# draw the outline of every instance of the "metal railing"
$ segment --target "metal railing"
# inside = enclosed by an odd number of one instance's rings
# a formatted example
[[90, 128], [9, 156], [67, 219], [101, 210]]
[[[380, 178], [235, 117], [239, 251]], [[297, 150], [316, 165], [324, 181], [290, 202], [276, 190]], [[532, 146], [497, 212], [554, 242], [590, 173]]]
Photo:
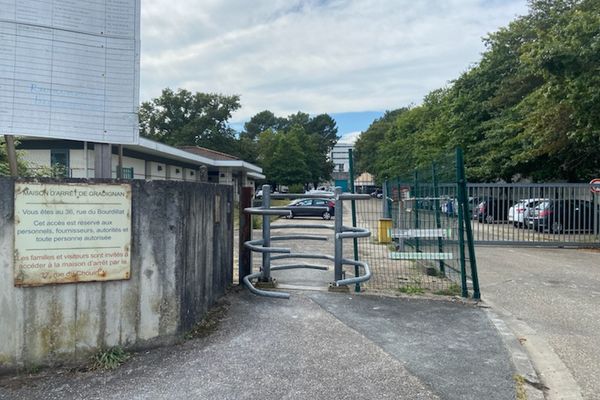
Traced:
[[588, 184], [558, 183], [554, 184], [468, 184], [467, 189], [469, 198], [470, 212], [467, 218], [471, 220], [476, 244], [551, 247], [600, 247], [600, 217], [599, 196], [593, 193]]
[[[261, 253], [262, 257], [261, 271], [243, 276], [243, 282], [251, 292], [262, 296], [278, 298], [290, 298], [289, 293], [259, 289], [252, 283], [254, 279], [263, 284], [269, 284], [273, 282], [271, 272], [276, 270], [297, 269], [301, 268], [327, 270], [327, 267], [311, 263], [292, 263], [275, 266], [271, 266], [271, 261], [286, 259], [326, 260], [334, 263], [334, 277], [333, 286], [344, 286], [364, 282], [370, 279], [371, 273], [369, 266], [366, 262], [348, 259], [343, 257], [343, 239], [368, 238], [371, 234], [367, 229], [343, 226], [343, 200], [362, 200], [369, 199], [369, 195], [343, 194], [340, 188], [336, 188], [334, 194], [329, 196], [304, 194], [270, 194], [270, 185], [263, 185], [262, 207], [245, 208], [244, 212], [254, 215], [262, 215], [262, 238], [245, 242], [244, 246], [255, 252]], [[335, 200], [335, 225], [309, 224], [285, 224], [271, 225], [271, 216], [292, 216], [291, 212], [285, 209], [277, 208], [271, 208], [271, 199], [320, 198], [329, 197]], [[294, 240], [304, 240], [327, 241], [329, 237], [321, 235], [294, 234], [271, 236], [271, 229], [301, 229], [317, 229], [332, 230], [334, 234], [334, 255], [303, 253], [293, 253], [289, 247], [274, 247], [271, 242]], [[350, 265], [363, 269], [363, 274], [348, 278], [344, 278], [343, 265]]]

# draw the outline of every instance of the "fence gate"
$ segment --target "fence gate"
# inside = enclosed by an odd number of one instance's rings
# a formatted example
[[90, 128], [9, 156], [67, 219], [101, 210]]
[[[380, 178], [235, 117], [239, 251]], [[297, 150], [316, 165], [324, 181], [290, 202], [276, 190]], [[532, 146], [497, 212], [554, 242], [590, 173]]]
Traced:
[[600, 214], [598, 204], [599, 197], [593, 193], [588, 184], [576, 184], [564, 183], [562, 184], [471, 184], [467, 186], [469, 206], [469, 215], [472, 225], [475, 243], [480, 244], [522, 246], [579, 247], [600, 247]]

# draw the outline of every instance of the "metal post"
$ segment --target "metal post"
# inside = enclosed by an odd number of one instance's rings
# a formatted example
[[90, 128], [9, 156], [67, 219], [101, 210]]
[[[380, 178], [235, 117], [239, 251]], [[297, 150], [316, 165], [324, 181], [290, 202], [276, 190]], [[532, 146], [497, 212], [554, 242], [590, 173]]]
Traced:
[[239, 274], [239, 283], [241, 286], [244, 277], [252, 273], [252, 251], [244, 245], [245, 242], [252, 240], [252, 229], [251, 224], [252, 216], [244, 211], [245, 208], [252, 207], [252, 197], [253, 187], [243, 187], [241, 190], [239, 205], [239, 265], [238, 270]]
[[112, 169], [111, 165], [112, 161], [112, 152], [110, 144], [100, 143], [94, 143], [94, 153], [95, 169], [94, 178], [112, 178]]
[[335, 204], [335, 218], [334, 241], [335, 245], [334, 252], [334, 275], [335, 281], [343, 279], [343, 266], [342, 262], [343, 256], [343, 239], [337, 235], [343, 232], [343, 201], [339, 198], [343, 190], [339, 187], [336, 187], [334, 191], [336, 203]]
[[88, 142], [86, 141], [85, 140], [83, 144], [84, 146], [84, 158], [85, 168], [84, 175], [86, 179], [89, 178], [88, 167], [89, 169], [88, 150]]
[[458, 201], [458, 232], [461, 275], [462, 297], [468, 298], [468, 294], [466, 270], [466, 264], [464, 246], [464, 217], [462, 204], [464, 204], [464, 179], [463, 172], [460, 167], [462, 160], [462, 153], [460, 148], [456, 148], [456, 177]]
[[[262, 227], [263, 247], [270, 247], [271, 243], [270, 236], [270, 215], [262, 215]], [[259, 281], [264, 282], [271, 282], [270, 267], [270, 253], [262, 253], [262, 275]], [[266, 209], [270, 208], [270, 185], [266, 184], [262, 186], [263, 193], [262, 200], [262, 208]]]
[[120, 143], [118, 146], [118, 159], [117, 178], [119, 179], [123, 179], [123, 147]]
[[9, 166], [10, 172], [12, 177], [18, 177], [18, 171], [16, 153], [14, 141], [14, 135], [4, 135], [5, 139], [7, 155]]
[[388, 201], [389, 195], [388, 186], [388, 182], [386, 179], [383, 184], [382, 191], [382, 196], [383, 200], [382, 205], [382, 214], [383, 218], [391, 218], [390, 208], [389, 205]]
[[[414, 172], [414, 197], [413, 195], [414, 201], [414, 205], [413, 209], [414, 213], [414, 228], [418, 230], [420, 226], [419, 219], [418, 203], [418, 199], [420, 195], [419, 187], [418, 174], [417, 169]], [[415, 240], [415, 251], [420, 253], [420, 242], [418, 236]]]
[[[441, 229], [440, 203], [439, 198], [440, 194], [439, 191], [437, 175], [436, 164], [434, 161], [432, 164], [432, 172], [434, 195], [434, 203], [436, 227], [437, 229]], [[445, 277], [445, 266], [443, 260], [439, 260], [439, 269], [441, 274]], [[438, 237], [438, 249], [439, 253], [443, 253], [443, 241], [442, 237]]]
[[[465, 226], [471, 271], [471, 276], [473, 287], [473, 299], [480, 299], [480, 290], [478, 278], [477, 266], [474, 245], [474, 241], [471, 224], [471, 220], [469, 212], [468, 198], [466, 194], [466, 187], [467, 185], [464, 166], [464, 161], [462, 149], [458, 147], [457, 152], [457, 167], [460, 172], [459, 177], [459, 184], [462, 188], [461, 190], [463, 194], [462, 204], [463, 212], [463, 219]], [[464, 249], [463, 251], [463, 258], [464, 256]]]
[[[350, 186], [350, 190], [353, 195], [355, 192], [354, 176], [353, 157], [353, 150], [349, 148], [348, 152], [349, 156], [349, 164]], [[355, 204], [356, 200], [352, 199], [351, 201], [352, 227], [356, 227], [356, 206]], [[354, 260], [357, 261], [359, 260], [358, 251], [358, 239], [354, 237], [353, 242], [353, 250]], [[360, 283], [355, 283], [355, 292], [360, 292]], [[355, 264], [355, 276], [359, 276], [359, 266]]]

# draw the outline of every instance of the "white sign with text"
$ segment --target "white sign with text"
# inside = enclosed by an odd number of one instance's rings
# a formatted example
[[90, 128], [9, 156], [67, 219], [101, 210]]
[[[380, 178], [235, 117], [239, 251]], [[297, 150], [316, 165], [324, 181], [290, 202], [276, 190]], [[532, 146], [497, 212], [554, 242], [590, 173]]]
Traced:
[[140, 11], [140, 0], [97, 0], [87, 1], [65, 0], [0, 0], [0, 134], [57, 138], [85, 141], [127, 144], [137, 143], [139, 139], [137, 111], [139, 101]]
[[72, 283], [76, 282], [130, 279], [131, 213], [131, 186], [127, 184], [48, 184], [32, 182], [16, 182], [15, 187], [15, 214], [14, 282], [16, 286], [33, 286], [56, 283]]

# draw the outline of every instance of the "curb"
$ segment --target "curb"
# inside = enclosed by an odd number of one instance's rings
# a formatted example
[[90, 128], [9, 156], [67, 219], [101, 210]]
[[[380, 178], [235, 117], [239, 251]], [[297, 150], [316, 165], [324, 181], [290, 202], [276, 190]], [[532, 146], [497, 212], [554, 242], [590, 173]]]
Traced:
[[509, 351], [517, 374], [524, 378], [527, 400], [583, 400], [579, 386], [568, 369], [545, 340], [533, 329], [524, 322], [515, 318], [509, 311], [495, 305], [487, 300], [482, 305], [490, 320], [496, 327]]
[[527, 400], [544, 400], [544, 394], [541, 388], [545, 386], [540, 381], [538, 376], [528, 355], [524, 350], [521, 344], [517, 338], [502, 319], [487, 306], [482, 306], [485, 312], [498, 331], [511, 356], [511, 360], [516, 370], [516, 375], [524, 378], [526, 397]]

